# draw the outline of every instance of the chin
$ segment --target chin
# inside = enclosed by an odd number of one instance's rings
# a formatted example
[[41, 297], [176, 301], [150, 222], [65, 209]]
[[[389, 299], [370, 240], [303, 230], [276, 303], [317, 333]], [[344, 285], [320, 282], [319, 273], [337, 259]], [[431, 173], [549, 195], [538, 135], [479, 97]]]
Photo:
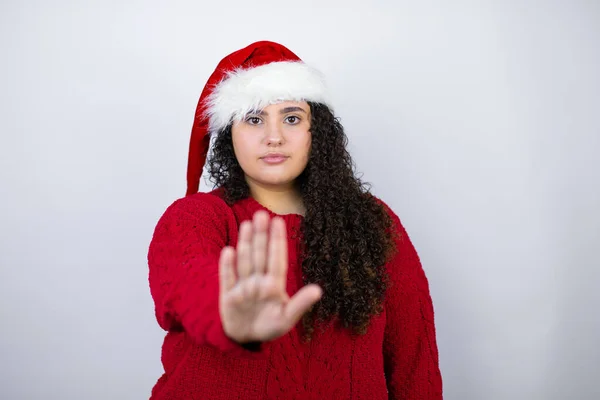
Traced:
[[268, 180], [260, 181], [262, 184], [270, 186], [286, 186], [291, 184], [295, 181], [294, 180], [284, 179], [270, 179]]
[[291, 184], [295, 181], [296, 177], [287, 175], [283, 176], [275, 176], [269, 175], [271, 176], [261, 176], [254, 180], [259, 183], [264, 185], [275, 186], [282, 186]]

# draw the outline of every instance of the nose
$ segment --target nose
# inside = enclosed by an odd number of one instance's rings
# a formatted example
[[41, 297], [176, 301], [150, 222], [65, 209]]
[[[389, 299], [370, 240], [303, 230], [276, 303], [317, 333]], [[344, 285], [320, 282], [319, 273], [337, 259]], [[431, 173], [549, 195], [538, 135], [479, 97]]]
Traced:
[[279, 124], [273, 123], [267, 124], [266, 135], [266, 139], [267, 145], [272, 146], [276, 146], [280, 145], [284, 143], [284, 139], [282, 130]]

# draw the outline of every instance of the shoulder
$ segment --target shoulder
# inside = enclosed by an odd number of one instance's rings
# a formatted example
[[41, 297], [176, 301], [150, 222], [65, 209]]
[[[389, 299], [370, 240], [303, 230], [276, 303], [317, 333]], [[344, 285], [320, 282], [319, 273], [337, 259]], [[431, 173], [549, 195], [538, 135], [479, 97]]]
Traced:
[[229, 230], [236, 226], [236, 220], [233, 212], [230, 206], [226, 203], [217, 189], [210, 192], [201, 192], [185, 196], [174, 201], [168, 206], [160, 218], [155, 229], [155, 235], [161, 231], [169, 231], [172, 233], [175, 231], [192, 229], [197, 232], [200, 228], [203, 231], [214, 231], [223, 235], [227, 235]]
[[384, 210], [391, 220], [392, 222], [391, 230], [390, 234], [397, 234], [401, 236], [406, 235], [406, 232], [399, 217], [389, 205], [380, 198], [372, 194], [370, 194], [374, 201]]
[[420, 257], [399, 216], [395, 213], [391, 207], [382, 200], [374, 196], [375, 200], [380, 204], [387, 213], [391, 219], [390, 234], [394, 237], [395, 247], [392, 259], [387, 264], [387, 269], [393, 280], [402, 280], [406, 282], [415, 280], [422, 281], [424, 277], [424, 273], [421, 263]]
[[231, 213], [231, 207], [225, 202], [219, 189], [216, 189], [210, 192], [200, 192], [177, 199], [166, 209], [165, 214], [182, 213], [186, 213], [198, 216], [204, 215], [208, 216], [212, 214], [225, 216]]

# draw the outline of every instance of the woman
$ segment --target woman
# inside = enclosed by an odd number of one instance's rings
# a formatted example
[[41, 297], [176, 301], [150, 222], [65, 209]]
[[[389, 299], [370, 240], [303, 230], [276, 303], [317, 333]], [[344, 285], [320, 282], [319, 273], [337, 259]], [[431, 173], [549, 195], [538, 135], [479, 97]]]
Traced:
[[[165, 372], [152, 390], [152, 399], [442, 399], [442, 385], [438, 362], [433, 309], [427, 281], [417, 255], [397, 216], [381, 200], [374, 198], [354, 173], [343, 128], [334, 116], [322, 76], [285, 47], [273, 42], [256, 42], [224, 58], [210, 78], [199, 101], [191, 136], [188, 169], [188, 188], [186, 196], [174, 202], [159, 220], [149, 250], [149, 279], [158, 322], [167, 332], [161, 353]], [[217, 189], [207, 193], [197, 193], [211, 137], [215, 140], [207, 168]]]

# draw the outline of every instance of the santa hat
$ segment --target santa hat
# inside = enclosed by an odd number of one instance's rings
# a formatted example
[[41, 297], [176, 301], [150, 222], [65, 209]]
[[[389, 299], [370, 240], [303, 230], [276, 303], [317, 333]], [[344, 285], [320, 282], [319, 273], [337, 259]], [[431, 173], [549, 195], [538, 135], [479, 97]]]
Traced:
[[277, 43], [266, 41], [258, 41], [223, 58], [208, 80], [201, 94], [197, 107], [191, 134], [188, 159], [186, 196], [198, 192], [200, 180], [208, 152], [211, 134], [215, 134], [227, 127], [232, 122], [241, 120], [248, 112], [260, 110], [268, 105], [284, 101], [307, 101], [321, 103], [331, 107], [323, 75], [317, 70], [304, 63], [300, 58], [287, 48]]

